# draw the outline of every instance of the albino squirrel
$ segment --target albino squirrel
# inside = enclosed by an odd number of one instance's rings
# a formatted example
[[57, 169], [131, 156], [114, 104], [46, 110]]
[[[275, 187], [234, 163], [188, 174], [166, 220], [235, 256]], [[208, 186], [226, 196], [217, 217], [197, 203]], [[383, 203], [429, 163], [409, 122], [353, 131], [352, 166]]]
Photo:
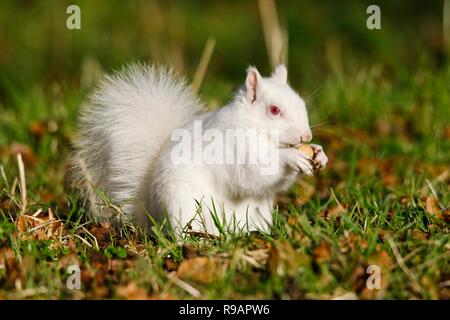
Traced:
[[[81, 114], [78, 139], [75, 143], [74, 163], [71, 173], [72, 178], [83, 191], [91, 206], [91, 211], [96, 219], [123, 223], [127, 222], [151, 228], [153, 221], [169, 224], [178, 237], [189, 231], [206, 233], [217, 235], [221, 232], [233, 229], [247, 232], [255, 230], [269, 231], [272, 221], [272, 213], [275, 195], [288, 189], [300, 173], [312, 175], [315, 168], [324, 168], [328, 160], [321, 146], [310, 144], [315, 153], [313, 161], [297, 149], [299, 145], [312, 139], [305, 102], [287, 83], [287, 71], [285, 65], [279, 65], [270, 77], [264, 79], [254, 66], [248, 68], [245, 83], [237, 92], [232, 102], [213, 112], [205, 112], [205, 108], [185, 81], [173, 72], [162, 67], [142, 65], [132, 65], [119, 72], [106, 78], [95, 92]], [[217, 151], [234, 151], [239, 155], [249, 155], [259, 145], [272, 155], [264, 162], [259, 158], [252, 162], [247, 158], [240, 162], [214, 162], [178, 161], [176, 157], [180, 150], [180, 136], [186, 136], [184, 153], [194, 150], [197, 142], [203, 148], [207, 130], [214, 133], [205, 140], [216, 138]], [[258, 138], [251, 143], [241, 145], [234, 139], [226, 139], [218, 144], [218, 138], [228, 130], [235, 133], [239, 139], [246, 132], [258, 131]], [[102, 205], [102, 194], [106, 194], [114, 207]], [[203, 132], [199, 136], [194, 133], [200, 122]], [[270, 171], [264, 172], [268, 165], [272, 165]], [[269, 134], [272, 130], [276, 135]]]

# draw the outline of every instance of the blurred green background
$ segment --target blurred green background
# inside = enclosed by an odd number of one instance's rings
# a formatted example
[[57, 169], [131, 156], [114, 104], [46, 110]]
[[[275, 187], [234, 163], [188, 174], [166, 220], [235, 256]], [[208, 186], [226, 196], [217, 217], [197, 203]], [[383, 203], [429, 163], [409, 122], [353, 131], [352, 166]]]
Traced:
[[[83, 64], [88, 59], [94, 59], [107, 71], [128, 62], [138, 60], [173, 64], [176, 68], [189, 74], [195, 70], [204, 45], [209, 36], [217, 39], [217, 47], [209, 69], [208, 82], [241, 81], [244, 67], [249, 64], [255, 64], [265, 72], [270, 72], [257, 1], [34, 1], [2, 1], [0, 18], [1, 28], [1, 48], [0, 61], [2, 75], [14, 81], [19, 81], [26, 86], [56, 82], [74, 86], [79, 85]], [[427, 67], [442, 67], [444, 61], [442, 46], [442, 1], [378, 1], [382, 15], [382, 30], [374, 31], [366, 29], [366, 9], [372, 1], [277, 1], [280, 22], [289, 32], [289, 63], [292, 83], [302, 87], [313, 86], [326, 80], [332, 71], [330, 67], [329, 46], [337, 41], [342, 48], [340, 57], [343, 69], [368, 68], [380, 64], [387, 68], [386, 72], [393, 76], [403, 72], [415, 72], [419, 63], [426, 63]], [[81, 7], [82, 29], [71, 31], [66, 28], [66, 7], [72, 3]]]

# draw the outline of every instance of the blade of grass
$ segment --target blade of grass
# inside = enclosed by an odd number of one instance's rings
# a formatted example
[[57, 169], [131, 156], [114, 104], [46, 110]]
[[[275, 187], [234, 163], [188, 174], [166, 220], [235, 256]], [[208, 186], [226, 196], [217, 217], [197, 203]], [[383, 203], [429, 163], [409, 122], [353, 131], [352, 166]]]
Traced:
[[194, 92], [197, 93], [200, 89], [205, 75], [212, 55], [215, 47], [216, 41], [214, 38], [209, 38], [207, 41], [201, 57], [200, 61], [198, 65], [193, 79], [192, 86]]
[[25, 214], [27, 207], [27, 189], [26, 184], [25, 169], [21, 154], [19, 153], [17, 156], [18, 167], [19, 171], [19, 184], [21, 195], [21, 208], [20, 215], [21, 215]]

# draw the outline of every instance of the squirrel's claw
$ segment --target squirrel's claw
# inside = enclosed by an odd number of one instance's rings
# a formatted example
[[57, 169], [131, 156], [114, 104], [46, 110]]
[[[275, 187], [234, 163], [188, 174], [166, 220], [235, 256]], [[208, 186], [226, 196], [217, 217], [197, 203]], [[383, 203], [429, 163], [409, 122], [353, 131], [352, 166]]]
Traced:
[[314, 159], [313, 157], [314, 162], [319, 170], [323, 170], [325, 168], [328, 161], [328, 158], [323, 150], [323, 147], [319, 145], [315, 144], [310, 144], [314, 151]]
[[295, 149], [284, 149], [286, 154], [286, 159], [287, 163], [290, 167], [296, 171], [303, 173], [307, 175], [312, 176], [314, 172], [312, 163], [311, 162], [304, 154], [299, 151]]

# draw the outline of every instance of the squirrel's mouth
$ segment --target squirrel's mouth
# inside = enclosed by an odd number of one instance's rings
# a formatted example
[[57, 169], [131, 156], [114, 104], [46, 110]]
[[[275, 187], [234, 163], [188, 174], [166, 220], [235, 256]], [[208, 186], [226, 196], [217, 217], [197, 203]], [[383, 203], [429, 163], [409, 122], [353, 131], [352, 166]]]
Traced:
[[294, 148], [298, 148], [300, 145], [300, 143], [296, 144], [281, 142], [279, 144], [279, 148], [281, 149]]

